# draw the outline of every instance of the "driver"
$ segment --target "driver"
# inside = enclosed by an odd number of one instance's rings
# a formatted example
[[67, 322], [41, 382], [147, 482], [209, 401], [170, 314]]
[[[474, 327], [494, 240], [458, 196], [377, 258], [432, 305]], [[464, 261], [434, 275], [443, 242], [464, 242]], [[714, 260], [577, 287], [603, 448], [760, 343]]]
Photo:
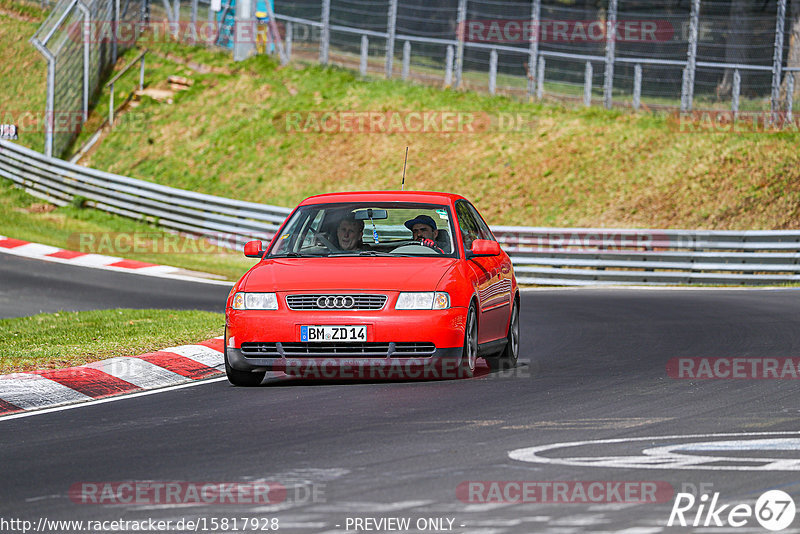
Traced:
[[350, 214], [341, 220], [337, 227], [337, 237], [340, 248], [344, 250], [366, 250], [370, 248], [363, 243], [362, 239], [364, 227], [364, 221], [355, 219], [354, 215]]
[[435, 241], [439, 233], [434, 219], [426, 215], [417, 215], [419, 216], [405, 222], [405, 226], [412, 232], [412, 239], [420, 242], [421, 245], [431, 248], [440, 253], [445, 252], [437, 245]]

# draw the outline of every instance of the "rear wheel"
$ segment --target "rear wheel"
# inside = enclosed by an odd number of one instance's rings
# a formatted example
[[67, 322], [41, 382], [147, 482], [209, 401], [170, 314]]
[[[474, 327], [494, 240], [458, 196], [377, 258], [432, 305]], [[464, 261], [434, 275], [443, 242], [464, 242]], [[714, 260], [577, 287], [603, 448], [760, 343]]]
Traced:
[[476, 367], [478, 347], [478, 336], [477, 321], [475, 305], [471, 304], [468, 311], [466, 322], [464, 343], [460, 365], [460, 371], [459, 376], [464, 376], [469, 377], [473, 376]]
[[518, 303], [515, 299], [513, 306], [510, 320], [506, 346], [501, 354], [493, 358], [488, 359], [491, 370], [501, 370], [513, 368], [517, 365], [519, 350], [520, 331], [519, 318], [519, 308]]
[[266, 375], [266, 371], [258, 372], [240, 371], [232, 368], [229, 363], [227, 355], [227, 347], [224, 348], [224, 357], [225, 369], [228, 380], [234, 386], [248, 387], [260, 385]]

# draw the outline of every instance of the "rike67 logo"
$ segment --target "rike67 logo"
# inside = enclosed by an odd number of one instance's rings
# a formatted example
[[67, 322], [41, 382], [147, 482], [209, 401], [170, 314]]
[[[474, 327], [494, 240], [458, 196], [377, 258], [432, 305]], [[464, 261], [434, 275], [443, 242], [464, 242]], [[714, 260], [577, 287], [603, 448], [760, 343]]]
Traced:
[[753, 527], [753, 518], [763, 527], [771, 531], [780, 531], [790, 526], [794, 520], [796, 511], [794, 502], [791, 496], [781, 490], [771, 490], [762, 494], [756, 501], [755, 506], [743, 503], [733, 504], [719, 504], [719, 492], [715, 492], [709, 499], [709, 494], [703, 494], [697, 499], [692, 493], [677, 493], [667, 526], [698, 527]]

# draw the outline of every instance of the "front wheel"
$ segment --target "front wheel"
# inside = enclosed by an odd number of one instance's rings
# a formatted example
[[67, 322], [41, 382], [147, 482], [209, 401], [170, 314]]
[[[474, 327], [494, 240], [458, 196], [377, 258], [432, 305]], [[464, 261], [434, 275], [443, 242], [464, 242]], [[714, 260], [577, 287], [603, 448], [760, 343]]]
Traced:
[[258, 372], [240, 371], [232, 368], [229, 363], [227, 355], [227, 347], [225, 347], [224, 356], [225, 369], [228, 380], [233, 386], [248, 387], [257, 386], [261, 384], [266, 374], [266, 371]]
[[471, 304], [467, 315], [464, 342], [460, 365], [460, 376], [472, 377], [476, 367], [478, 347], [478, 333], [476, 312], [475, 305]]
[[489, 365], [492, 370], [501, 370], [510, 369], [516, 366], [518, 361], [520, 339], [519, 308], [518, 303], [515, 299], [513, 306], [510, 320], [506, 346], [501, 354], [493, 358], [488, 359]]

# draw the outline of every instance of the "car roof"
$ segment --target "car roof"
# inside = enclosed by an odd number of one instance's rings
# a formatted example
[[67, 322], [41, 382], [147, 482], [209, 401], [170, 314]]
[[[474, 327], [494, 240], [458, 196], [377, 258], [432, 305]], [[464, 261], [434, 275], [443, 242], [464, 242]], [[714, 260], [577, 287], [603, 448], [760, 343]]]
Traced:
[[448, 193], [425, 191], [364, 191], [360, 192], [346, 192], [330, 193], [312, 196], [302, 201], [300, 205], [327, 203], [352, 202], [413, 202], [426, 203], [449, 204], [459, 199], [465, 199], [460, 195]]

